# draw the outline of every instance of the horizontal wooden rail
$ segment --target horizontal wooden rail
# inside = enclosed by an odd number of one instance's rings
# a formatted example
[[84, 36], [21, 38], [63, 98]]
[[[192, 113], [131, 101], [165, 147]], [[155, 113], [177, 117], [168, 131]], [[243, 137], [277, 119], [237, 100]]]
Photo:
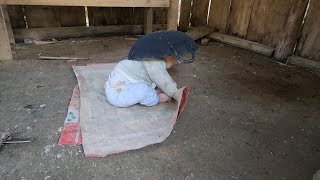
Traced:
[[259, 53], [269, 56], [272, 56], [274, 52], [274, 48], [255, 42], [250, 41], [232, 36], [227, 35], [219, 33], [212, 33], [207, 36], [207, 37], [213, 40], [228, 44], [233, 46], [249, 50]]
[[170, 0], [0, 0], [0, 4], [9, 5], [35, 5], [56, 6], [88, 6], [107, 7], [169, 7], [170, 5]]
[[[15, 39], [18, 41], [22, 41], [26, 38], [34, 39], [39, 40], [45, 40], [54, 38], [61, 39], [69, 38], [86, 37], [103, 35], [108, 34], [142, 34], [144, 30], [144, 25], [114, 25], [110, 26], [101, 26], [79, 27], [65, 27], [43, 28], [37, 28], [17, 29], [13, 29]], [[166, 25], [164, 24], [162, 25], [153, 25], [153, 31], [166, 30]]]
[[315, 71], [318, 73], [320, 73], [320, 62], [315, 61], [305, 58], [297, 56], [292, 56], [287, 59], [287, 64], [293, 65], [301, 67]]

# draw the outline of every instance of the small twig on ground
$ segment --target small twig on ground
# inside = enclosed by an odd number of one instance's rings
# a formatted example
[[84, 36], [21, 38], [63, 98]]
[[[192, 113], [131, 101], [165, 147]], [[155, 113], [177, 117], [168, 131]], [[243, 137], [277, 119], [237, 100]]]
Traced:
[[45, 56], [41, 56], [37, 59], [44, 60], [77, 60], [75, 61], [80, 60], [89, 60], [89, 58], [85, 58], [71, 57], [55, 57]]

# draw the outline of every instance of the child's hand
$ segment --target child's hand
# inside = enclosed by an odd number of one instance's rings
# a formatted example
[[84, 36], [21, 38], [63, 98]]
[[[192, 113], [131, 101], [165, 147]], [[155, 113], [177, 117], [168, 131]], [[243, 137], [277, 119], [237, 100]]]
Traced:
[[169, 102], [173, 99], [164, 93], [160, 93], [158, 94], [160, 99], [160, 103], [164, 103]]

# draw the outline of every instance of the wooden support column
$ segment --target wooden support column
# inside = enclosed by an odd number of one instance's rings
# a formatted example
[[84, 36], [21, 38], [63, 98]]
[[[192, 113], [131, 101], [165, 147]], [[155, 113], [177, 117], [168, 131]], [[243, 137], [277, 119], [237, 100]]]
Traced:
[[4, 16], [3, 9], [1, 5], [0, 7], [0, 60], [12, 60], [12, 55], [10, 43], [8, 35], [5, 21]]
[[2, 7], [3, 14], [5, 22], [8, 35], [10, 43], [11, 44], [15, 44], [15, 41], [12, 29], [10, 18], [7, 10], [7, 6], [5, 5], [1, 5]]
[[280, 59], [286, 58], [288, 57], [294, 53], [294, 48], [298, 40], [298, 39], [301, 29], [303, 19], [309, 1], [307, 0], [294, 0], [292, 3], [290, 12], [288, 16], [286, 24], [285, 23], [286, 30], [287, 31], [283, 32], [276, 47], [274, 57]]
[[178, 22], [178, 12], [179, 0], [170, 0], [170, 7], [168, 13], [168, 30], [177, 30]]
[[152, 33], [153, 19], [153, 8], [148, 8], [150, 7], [146, 8], [145, 7], [144, 22], [144, 33], [147, 34]]
[[179, 30], [183, 31], [187, 31], [189, 27], [190, 21], [191, 8], [191, 4], [192, 0], [181, 0], [180, 12], [179, 25]]

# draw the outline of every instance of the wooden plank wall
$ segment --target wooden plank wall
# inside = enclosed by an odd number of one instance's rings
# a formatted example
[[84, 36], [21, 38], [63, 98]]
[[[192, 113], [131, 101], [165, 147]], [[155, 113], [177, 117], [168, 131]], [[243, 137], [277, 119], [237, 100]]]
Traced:
[[[268, 45], [273, 47], [277, 47], [277, 42], [282, 32], [286, 30], [285, 23], [286, 25], [287, 18], [290, 12], [293, 1], [300, 1], [298, 0], [280, 0], [282, 1], [274, 0], [211, 0], [208, 22], [208, 26], [212, 27], [218, 32], [236, 36]], [[207, 16], [203, 13], [206, 11], [204, 7], [207, 1], [194, 0], [194, 5], [189, 9], [192, 9], [191, 26], [199, 26], [205, 24]], [[186, 18], [187, 16], [183, 14], [188, 11], [183, 8], [188, 7], [189, 3], [185, 4], [183, 0], [182, 0], [180, 20], [184, 26], [190, 22]]]
[[167, 24], [167, 18], [168, 8], [154, 8], [154, 19], [153, 17], [154, 21], [153, 23], [156, 24]]
[[191, 25], [193, 26], [197, 26], [206, 25], [207, 23], [208, 11], [209, 5], [209, 1], [211, 0], [193, 0], [192, 13], [191, 20]]
[[213, 28], [214, 28], [214, 30], [221, 33], [225, 33], [226, 31], [228, 19], [230, 11], [231, 0], [211, 0], [210, 12], [208, 21], [208, 25]]
[[[26, 17], [26, 22], [29, 28], [36, 28], [59, 27], [67, 27], [86, 26], [85, 7], [66, 7], [44, 6], [8, 6], [8, 10], [12, 25], [13, 28], [26, 28], [24, 17]], [[142, 25], [144, 22], [144, 8], [122, 8], [88, 7], [88, 15], [90, 26], [120, 25]], [[168, 8], [154, 8], [154, 24], [167, 24], [167, 16]]]
[[300, 56], [316, 60], [316, 61], [320, 61], [320, 1], [318, 0], [311, 0], [308, 13], [306, 17], [305, 23], [303, 28], [302, 31], [301, 35], [297, 48], [296, 54]]
[[[222, 33], [235, 36], [267, 45], [276, 48], [275, 58], [285, 58], [294, 53], [295, 44], [297, 44], [304, 15], [306, 11], [308, 0], [223, 0], [211, 0], [209, 15], [206, 13], [209, 1], [205, 0], [193, 0], [193, 4], [188, 8], [189, 4], [182, 0], [181, 9], [180, 23], [183, 27], [190, 22], [192, 26], [200, 26], [206, 24], [211, 27], [216, 31]], [[310, 13], [309, 21], [313, 22], [306, 25], [314, 27], [311, 33], [310, 27], [305, 27], [303, 35], [299, 45], [300, 51], [304, 56], [310, 56], [318, 58], [320, 55], [311, 55], [311, 52], [317, 52], [320, 43], [319, 39], [314, 40], [319, 37], [319, 18], [314, 17], [320, 17], [320, 0], [311, 0]], [[188, 21], [188, 16], [183, 14], [184, 13], [184, 8], [190, 9], [192, 13], [190, 21]], [[307, 50], [303, 50], [303, 44], [301, 44], [306, 42], [308, 47], [314, 47]], [[311, 35], [314, 37], [307, 38]], [[207, 24], [207, 16], [209, 16]], [[311, 13], [312, 7], [314, 7]]]
[[20, 6], [7, 6], [8, 13], [10, 18], [12, 28], [24, 28], [26, 27], [24, 19], [23, 7], [19, 5]]
[[[303, 17], [307, 4], [309, 0], [181, 0], [179, 25], [179, 29], [184, 31], [188, 30], [188, 25], [197, 26], [208, 25], [218, 32], [240, 37], [249, 40], [261, 43], [278, 49], [278, 57], [287, 56], [293, 52], [294, 46], [298, 41], [299, 34], [302, 34], [296, 49], [296, 54], [305, 57], [316, 59], [320, 59], [320, 0], [310, 0], [310, 6], [303, 29], [301, 27]], [[65, 27], [85, 26], [86, 22], [85, 7], [65, 7], [43, 6], [8, 6], [8, 11], [13, 28], [26, 28], [25, 20], [29, 28]], [[89, 26], [125, 25], [142, 25], [144, 22], [144, 8], [129, 8], [117, 7], [113, 8], [109, 7], [88, 7]], [[154, 8], [154, 24], [166, 24], [168, 8]], [[289, 43], [286, 44], [287, 39]]]
[[95, 26], [116, 25], [128, 25], [143, 24], [144, 20], [144, 8], [127, 8], [115, 7], [117, 8], [109, 7], [88, 7], [88, 14], [90, 26]]
[[256, 41], [269, 46], [276, 47], [279, 39], [281, 36], [281, 32], [285, 31], [286, 29], [285, 25], [290, 12], [291, 0], [261, 0], [255, 2], [253, 6], [250, 22], [247, 32], [247, 39], [252, 41]]
[[178, 25], [179, 30], [183, 31], [187, 31], [188, 28], [190, 23], [190, 19], [192, 3], [192, 0], [181, 0], [180, 11], [179, 27]]
[[43, 6], [25, 6], [24, 9], [25, 14], [28, 27], [31, 28], [36, 28], [57, 27], [66, 27], [81, 26], [85, 26], [86, 24], [85, 15], [85, 11], [84, 7], [65, 7]]
[[233, 35], [239, 36], [240, 37], [246, 37], [249, 25], [251, 15], [253, 7], [254, 1], [255, 0], [233, 0], [231, 4], [230, 11], [227, 24], [227, 33]]
[[309, 1], [310, 0], [295, 0], [291, 2], [290, 12], [287, 18], [286, 25], [285, 23], [286, 30], [282, 32], [276, 48], [275, 50], [274, 57], [278, 59], [284, 59], [294, 54], [294, 50], [297, 44], [300, 33], [302, 27], [303, 21], [307, 8]]
[[274, 47], [276, 47], [282, 32], [286, 30], [285, 23], [286, 25], [287, 18], [290, 12], [292, 2], [297, 0], [280, 0], [282, 1], [274, 0], [211, 0], [211, 6], [209, 16], [208, 25], [221, 33], [224, 33], [240, 37]]
[[[88, 7], [88, 14], [90, 25], [91, 26], [115, 25], [140, 25], [144, 24], [144, 8], [120, 8], [106, 7], [108, 8], [102, 7]], [[167, 8], [154, 8], [154, 24], [166, 24], [167, 22]]]

